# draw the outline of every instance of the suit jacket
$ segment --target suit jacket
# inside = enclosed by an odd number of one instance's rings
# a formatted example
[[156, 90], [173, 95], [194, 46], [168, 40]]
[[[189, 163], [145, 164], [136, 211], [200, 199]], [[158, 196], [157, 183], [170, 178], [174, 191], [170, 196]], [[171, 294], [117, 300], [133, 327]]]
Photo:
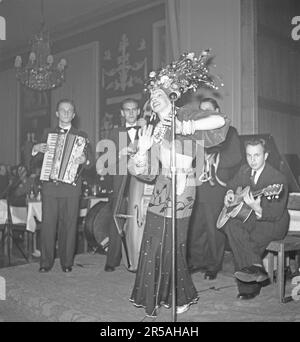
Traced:
[[[70, 184], [59, 182], [43, 181], [43, 194], [58, 197], [67, 197], [80, 196], [81, 192], [82, 181], [80, 176], [76, 182], [76, 186]], [[86, 149], [86, 162], [81, 166], [85, 168], [91, 168], [93, 160], [92, 155], [92, 151], [89, 142]], [[49, 133], [59, 133], [59, 126], [53, 129], [49, 128], [45, 130], [41, 138], [41, 142], [47, 142], [47, 138]], [[72, 125], [68, 133], [81, 136], [87, 139], [88, 138], [86, 133], [74, 127]], [[39, 153], [33, 158], [43, 158], [45, 154]]]
[[208, 154], [219, 153], [219, 162], [217, 171], [217, 175], [219, 179], [226, 183], [226, 182], [235, 175], [230, 171], [234, 168], [235, 169], [241, 162], [242, 158], [242, 154], [240, 146], [240, 141], [237, 130], [233, 126], [229, 126], [228, 132], [224, 141], [216, 146], [205, 149]]
[[111, 130], [108, 139], [113, 141], [115, 145], [116, 149], [116, 154], [114, 162], [115, 162], [114, 168], [117, 174], [110, 176], [112, 177], [113, 191], [112, 197], [115, 199], [118, 197], [119, 191], [125, 176], [127, 175], [130, 176], [128, 171], [127, 164], [129, 156], [123, 156], [119, 159], [119, 152], [125, 147], [131, 146], [133, 149], [137, 149], [138, 135], [138, 128], [136, 131], [135, 140], [132, 145], [128, 132], [124, 126], [120, 126], [122, 127], [117, 127]]
[[[252, 190], [257, 190], [262, 189], [270, 185], [275, 184], [283, 184], [283, 189], [279, 196], [279, 199], [269, 200], [266, 197], [262, 196], [261, 202], [262, 212], [262, 216], [259, 220], [254, 213], [253, 216], [259, 223], [267, 222], [271, 222], [275, 225], [283, 228], [281, 229], [286, 229], [289, 223], [289, 216], [287, 208], [288, 192], [288, 183], [285, 176], [280, 172], [271, 166], [270, 164], [266, 163], [265, 167], [262, 172], [259, 178], [256, 185], [252, 187]], [[240, 186], [244, 187], [248, 185], [251, 186], [250, 176], [251, 174], [251, 168], [247, 165], [243, 165], [238, 172], [234, 177], [228, 184], [228, 188], [236, 191], [237, 187]]]
[[[238, 166], [240, 165], [242, 158], [242, 154], [240, 146], [240, 142], [238, 134], [236, 129], [232, 126], [230, 126], [227, 133], [225, 141], [218, 145], [207, 149], [206, 150], [207, 153], [219, 153], [219, 163], [216, 171], [216, 175], [222, 182], [227, 183], [234, 175]], [[212, 205], [216, 204], [218, 207], [222, 207], [224, 195], [227, 189], [222, 186], [215, 179], [215, 184], [211, 185], [208, 181], [202, 184], [197, 188], [197, 200], [201, 202], [208, 202]]]

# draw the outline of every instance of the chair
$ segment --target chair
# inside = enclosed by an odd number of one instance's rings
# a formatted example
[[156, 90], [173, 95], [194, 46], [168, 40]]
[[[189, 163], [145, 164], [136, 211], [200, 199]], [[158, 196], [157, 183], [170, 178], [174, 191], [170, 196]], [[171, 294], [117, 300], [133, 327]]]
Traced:
[[[278, 297], [280, 302], [283, 303], [290, 301], [290, 297], [285, 297], [285, 285], [286, 281], [285, 276], [285, 254], [289, 252], [294, 252], [298, 253], [300, 250], [300, 235], [287, 235], [283, 240], [275, 241], [271, 241], [266, 250], [268, 251], [267, 259], [268, 261], [268, 272], [271, 283], [275, 282], [274, 281], [274, 255], [277, 254], [277, 280], [276, 278]], [[297, 262], [297, 270], [299, 266]]]
[[[18, 207], [10, 206], [8, 212], [7, 201], [4, 199], [0, 199], [0, 211], [1, 215], [0, 222], [0, 228], [2, 248], [4, 252], [4, 257], [8, 257], [9, 263], [10, 261], [13, 244], [14, 243], [21, 253], [28, 262], [28, 235], [26, 229], [26, 207]], [[24, 251], [14, 237], [15, 231], [23, 235], [24, 239]], [[11, 223], [8, 223], [8, 215], [11, 215]], [[9, 225], [9, 227], [6, 226]]]

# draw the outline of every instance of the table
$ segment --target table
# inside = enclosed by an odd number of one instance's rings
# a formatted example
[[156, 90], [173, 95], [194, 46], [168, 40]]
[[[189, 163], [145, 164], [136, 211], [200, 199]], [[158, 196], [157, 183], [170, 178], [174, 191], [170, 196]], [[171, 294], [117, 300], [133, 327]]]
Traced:
[[[12, 219], [12, 223], [15, 224], [26, 224], [27, 216], [27, 208], [25, 207], [16, 207], [10, 206]], [[5, 199], [1, 199], [0, 202], [0, 224], [5, 224], [7, 220], [7, 200]]]
[[[32, 248], [34, 257], [35, 256], [40, 256], [40, 252], [37, 249], [37, 239], [36, 232], [38, 223], [42, 223], [42, 202], [40, 201], [30, 201], [29, 200], [27, 209], [26, 226], [26, 230], [32, 233], [33, 233], [32, 239], [32, 243], [33, 247]], [[80, 218], [84, 218], [87, 214], [89, 209], [93, 207], [96, 204], [101, 201], [104, 202], [108, 202], [108, 198], [106, 197], [102, 198], [96, 197], [86, 197], [87, 201], [87, 207], [85, 208], [80, 209], [79, 216]]]
[[[30, 200], [28, 203], [27, 207], [15, 207], [11, 206], [12, 223], [15, 225], [24, 225], [24, 230], [28, 233], [32, 233], [32, 244], [33, 256], [39, 257], [40, 253], [37, 249], [36, 235], [37, 225], [42, 222], [42, 201]], [[101, 201], [108, 202], [108, 198], [106, 197], [102, 198], [98, 197], [87, 197], [87, 207], [80, 209], [79, 217], [83, 217], [84, 218], [87, 214], [89, 209], [99, 202]], [[0, 225], [4, 226], [7, 220], [7, 200], [1, 198], [0, 203]]]
[[[42, 222], [42, 202], [40, 201], [30, 201], [29, 200], [27, 209], [26, 226], [26, 230], [31, 231], [29, 232], [35, 233], [37, 226], [37, 224], [36, 219], [38, 222]], [[96, 204], [101, 201], [104, 202], [108, 202], [108, 198], [91, 197], [87, 197], [88, 202], [87, 204], [87, 208], [82, 208], [79, 213], [79, 217], [85, 217], [87, 214], [88, 210]]]
[[[7, 199], [0, 199], [0, 229], [2, 232], [2, 236], [1, 238], [5, 256], [8, 256], [9, 264], [10, 262], [13, 241], [12, 237], [9, 233], [8, 227], [6, 225], [8, 216]], [[10, 228], [14, 229], [18, 229], [24, 233], [25, 250], [29, 251], [28, 250], [28, 241], [26, 231], [27, 207], [16, 207], [10, 206], [10, 210], [12, 221], [13, 226]], [[25, 258], [26, 253], [22, 252]], [[17, 243], [17, 247], [20, 248]]]
[[289, 228], [289, 232], [300, 232], [300, 210], [288, 210], [290, 215], [290, 221]]

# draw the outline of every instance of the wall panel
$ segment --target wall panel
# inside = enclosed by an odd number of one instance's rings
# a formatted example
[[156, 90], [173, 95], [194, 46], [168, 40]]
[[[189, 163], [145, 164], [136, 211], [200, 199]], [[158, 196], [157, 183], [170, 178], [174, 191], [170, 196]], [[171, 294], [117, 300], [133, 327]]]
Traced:
[[19, 143], [19, 135], [18, 92], [18, 84], [16, 80], [15, 72], [13, 69], [9, 69], [0, 73], [0, 104], [1, 102], [0, 111], [0, 163], [15, 164], [19, 162], [19, 153], [18, 149]]

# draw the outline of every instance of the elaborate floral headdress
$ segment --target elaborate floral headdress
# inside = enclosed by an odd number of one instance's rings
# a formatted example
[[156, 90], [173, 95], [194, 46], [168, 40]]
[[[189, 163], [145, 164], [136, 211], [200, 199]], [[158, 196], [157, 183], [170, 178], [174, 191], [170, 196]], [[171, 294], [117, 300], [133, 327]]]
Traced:
[[183, 53], [177, 61], [175, 61], [158, 71], [154, 71], [150, 72], [149, 77], [145, 84], [145, 91], [152, 91], [156, 89], [163, 89], [168, 95], [174, 92], [178, 98], [189, 89], [193, 89], [194, 91], [201, 86], [206, 86], [215, 89], [219, 88], [218, 84], [222, 85], [219, 78], [209, 73], [209, 61], [211, 57], [209, 49], [203, 51], [197, 59], [194, 52], [187, 53]]

